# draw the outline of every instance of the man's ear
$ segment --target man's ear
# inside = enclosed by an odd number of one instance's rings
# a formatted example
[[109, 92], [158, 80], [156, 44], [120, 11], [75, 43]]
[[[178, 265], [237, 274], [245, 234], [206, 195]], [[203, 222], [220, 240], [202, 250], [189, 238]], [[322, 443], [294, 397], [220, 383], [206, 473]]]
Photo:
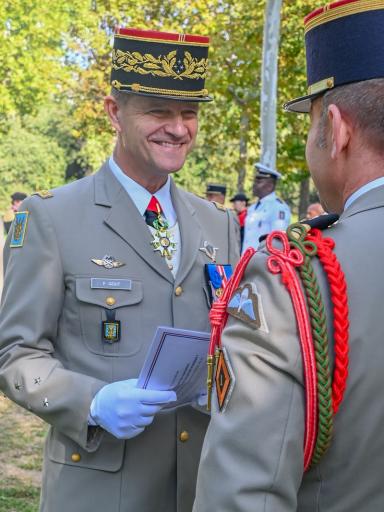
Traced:
[[336, 159], [348, 145], [350, 140], [351, 132], [351, 126], [349, 120], [342, 113], [338, 107], [334, 104], [330, 104], [328, 107], [328, 118], [329, 124], [331, 131], [331, 158]]
[[119, 119], [120, 108], [116, 100], [112, 95], [109, 95], [104, 98], [104, 109], [107, 114], [114, 129], [119, 133], [121, 132], [121, 127]]

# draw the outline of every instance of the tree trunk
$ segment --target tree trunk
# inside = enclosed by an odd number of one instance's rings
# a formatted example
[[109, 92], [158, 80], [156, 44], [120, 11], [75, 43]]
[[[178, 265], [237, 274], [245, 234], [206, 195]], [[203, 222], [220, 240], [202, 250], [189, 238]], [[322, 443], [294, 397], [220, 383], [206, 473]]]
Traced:
[[304, 179], [300, 182], [300, 191], [299, 206], [299, 210], [298, 214], [299, 216], [299, 220], [305, 218], [306, 216], [307, 206], [308, 208], [310, 197], [310, 181], [309, 177]]
[[276, 167], [276, 108], [277, 88], [278, 66], [278, 54], [280, 34], [280, 15], [282, 0], [268, 0], [266, 5], [265, 16], [263, 42], [262, 80], [260, 104], [261, 114], [261, 153], [260, 160], [263, 164], [275, 169]]
[[245, 105], [242, 110], [240, 121], [240, 132], [239, 155], [238, 177], [237, 188], [237, 192], [244, 192], [244, 185], [246, 173], [247, 153], [248, 132], [249, 128], [250, 121], [248, 111]]

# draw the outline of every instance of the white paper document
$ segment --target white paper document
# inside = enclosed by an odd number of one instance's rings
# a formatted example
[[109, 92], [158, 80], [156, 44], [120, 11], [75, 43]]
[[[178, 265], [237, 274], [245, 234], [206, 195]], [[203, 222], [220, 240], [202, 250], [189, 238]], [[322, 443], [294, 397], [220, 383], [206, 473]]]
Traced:
[[207, 367], [206, 363], [210, 333], [178, 329], [169, 327], [158, 327], [156, 332], [139, 377], [137, 386], [141, 388], [161, 390], [174, 390], [177, 395], [177, 402], [170, 403], [171, 408], [190, 403], [195, 399], [206, 392]]

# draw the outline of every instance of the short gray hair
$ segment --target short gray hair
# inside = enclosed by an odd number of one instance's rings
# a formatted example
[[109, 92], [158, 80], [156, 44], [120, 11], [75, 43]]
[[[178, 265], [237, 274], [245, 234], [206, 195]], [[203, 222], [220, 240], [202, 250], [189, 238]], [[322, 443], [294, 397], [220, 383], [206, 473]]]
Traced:
[[367, 144], [375, 151], [379, 153], [384, 153], [384, 78], [379, 78], [340, 86], [325, 93], [323, 97], [322, 112], [317, 143], [320, 148], [324, 148], [326, 144], [325, 131], [328, 115], [328, 108], [330, 104], [335, 104], [359, 129], [365, 138]]
[[132, 95], [130, 93], [126, 93], [118, 90], [113, 87], [111, 89], [111, 96], [113, 96], [120, 107], [124, 106], [128, 103], [129, 99]]

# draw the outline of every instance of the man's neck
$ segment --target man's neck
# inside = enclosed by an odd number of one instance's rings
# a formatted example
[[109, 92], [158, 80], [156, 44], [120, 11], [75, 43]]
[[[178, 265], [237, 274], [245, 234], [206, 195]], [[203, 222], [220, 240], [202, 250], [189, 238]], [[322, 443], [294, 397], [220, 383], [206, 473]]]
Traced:
[[266, 198], [270, 196], [276, 192], [274, 190], [269, 192], [268, 193], [258, 197], [258, 200], [261, 201]]
[[119, 153], [115, 150], [113, 154], [113, 158], [116, 163], [119, 167], [123, 173], [147, 190], [152, 194], [154, 194], [161, 188], [162, 188], [167, 181], [169, 175], [149, 175], [147, 176], [137, 172], [133, 169], [120, 157]]

